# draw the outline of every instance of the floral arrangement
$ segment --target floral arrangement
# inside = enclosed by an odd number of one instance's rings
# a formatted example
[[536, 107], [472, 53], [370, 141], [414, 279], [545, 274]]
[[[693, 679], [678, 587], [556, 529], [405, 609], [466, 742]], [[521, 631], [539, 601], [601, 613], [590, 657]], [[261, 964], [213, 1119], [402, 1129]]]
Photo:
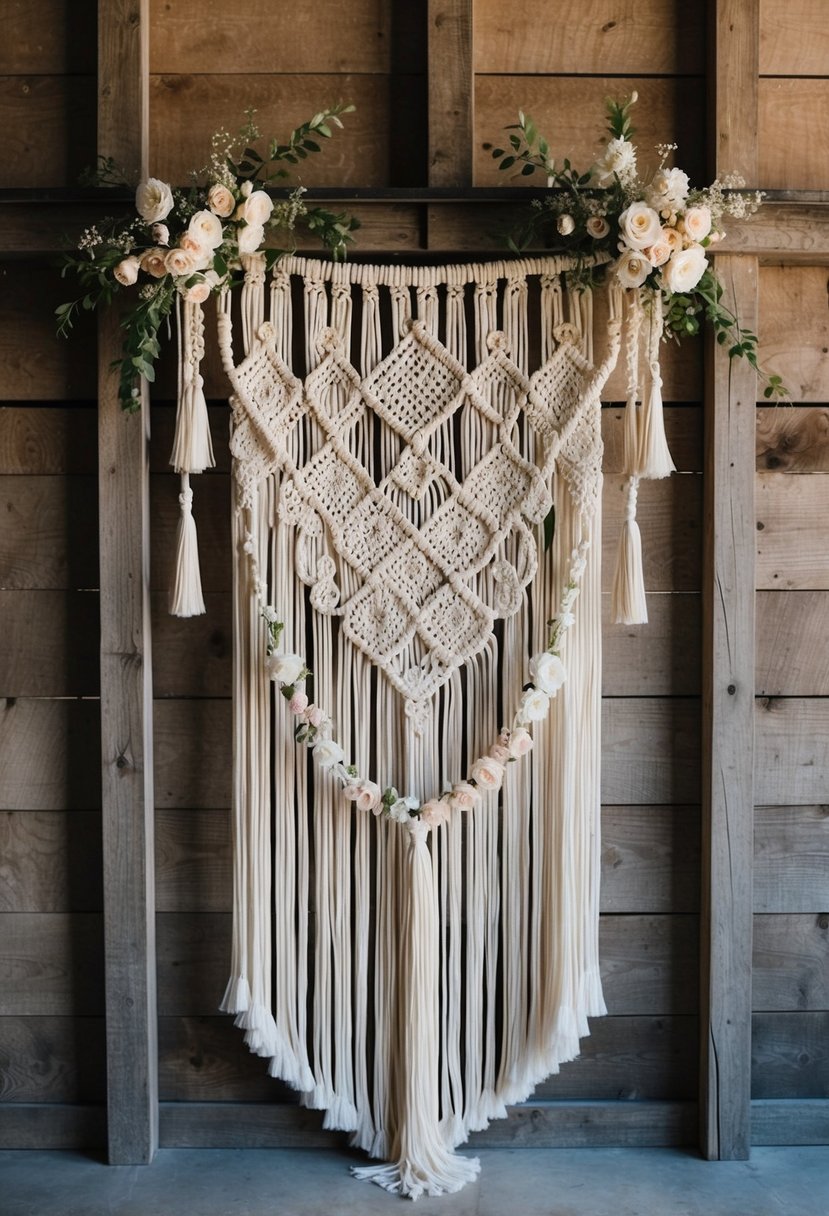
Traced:
[[693, 188], [685, 171], [667, 164], [676, 144], [658, 145], [659, 164], [650, 176], [640, 177], [630, 112], [638, 97], [636, 93], [623, 102], [607, 100], [608, 140], [600, 158], [582, 174], [566, 159], [558, 163], [530, 117], [519, 111], [519, 122], [507, 127], [509, 148], [487, 146], [504, 172], [520, 165], [520, 175], [528, 177], [540, 170], [555, 193], [534, 202], [529, 216], [508, 234], [507, 244], [516, 253], [540, 241], [586, 258], [580, 273], [585, 283], [608, 270], [593, 265], [592, 254], [610, 254], [609, 270], [624, 287], [662, 293], [666, 335], [677, 338], [698, 333], [702, 319], [707, 319], [732, 358], [742, 357], [763, 376], [765, 398], [788, 396], [779, 375], [767, 375], [758, 365], [756, 334], [741, 327], [736, 316], [722, 304], [723, 288], [705, 251], [722, 239], [724, 217], [745, 218], [755, 213], [763, 201], [761, 192], [740, 193], [745, 181], [732, 173], [704, 188]]
[[552, 701], [567, 678], [559, 650], [565, 633], [576, 621], [572, 610], [580, 592], [580, 582], [586, 568], [587, 540], [571, 552], [570, 571], [559, 604], [559, 611], [547, 622], [550, 630], [547, 647], [529, 661], [530, 680], [526, 685], [509, 727], [503, 728], [486, 753], [474, 761], [467, 777], [425, 803], [390, 786], [385, 789], [346, 760], [345, 750], [334, 737], [333, 721], [323, 708], [309, 700], [304, 683], [311, 674], [302, 655], [279, 650], [284, 625], [273, 606], [262, 604], [261, 613], [267, 628], [266, 669], [270, 678], [275, 682], [295, 719], [295, 739], [312, 748], [314, 760], [321, 770], [330, 772], [341, 783], [343, 796], [360, 811], [382, 815], [412, 830], [431, 830], [448, 821], [454, 812], [472, 811], [481, 801], [484, 793], [500, 790], [508, 764], [518, 761], [533, 748], [532, 725], [547, 718]]
[[[261, 136], [248, 110], [246, 124], [235, 137], [222, 130], [213, 135], [209, 163], [192, 174], [194, 183], [190, 189], [176, 189], [154, 177], [139, 183], [135, 195], [136, 217], [128, 220], [109, 219], [84, 231], [78, 243], [78, 253], [65, 256], [62, 274], [77, 273], [83, 292], [80, 298], [57, 306], [58, 333], [68, 334], [80, 310], [92, 311], [101, 304], [108, 305], [122, 289], [134, 290], [134, 302], [123, 322], [124, 336], [119, 395], [123, 408], [136, 407], [140, 375], [152, 382], [160, 347], [158, 333], [179, 298], [203, 304], [211, 294], [238, 280], [242, 257], [264, 249], [269, 269], [284, 250], [266, 243], [271, 236], [283, 241], [301, 225], [316, 235], [336, 259], [343, 257], [358, 222], [352, 217], [305, 205], [300, 186], [285, 201], [274, 203], [266, 188], [287, 178], [286, 165], [295, 166], [318, 151], [354, 106], [340, 104], [317, 114], [293, 131], [284, 144], [272, 138], [264, 155], [254, 146]], [[104, 157], [90, 180], [99, 185], [128, 186], [113, 160]]]

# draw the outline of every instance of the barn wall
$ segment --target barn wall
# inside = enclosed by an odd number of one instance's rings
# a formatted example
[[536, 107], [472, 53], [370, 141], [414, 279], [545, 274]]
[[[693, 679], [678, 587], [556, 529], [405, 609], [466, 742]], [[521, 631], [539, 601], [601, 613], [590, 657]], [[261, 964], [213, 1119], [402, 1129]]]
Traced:
[[[97, 650], [96, 364], [92, 326], [65, 344], [53, 338], [51, 311], [71, 291], [43, 261], [5, 260], [0, 268], [0, 483], [6, 508], [0, 524], [0, 876], [0, 1095], [12, 1110], [7, 1142], [53, 1143], [98, 1137], [105, 1090]], [[651, 624], [645, 629], [606, 627], [604, 684], [602, 958], [610, 1017], [594, 1022], [582, 1056], [537, 1091], [543, 1102], [612, 1102], [609, 1136], [623, 1143], [622, 1111], [650, 1142], [692, 1138], [697, 1065], [700, 844], [700, 659], [703, 381], [701, 343], [665, 350], [666, 425], [679, 472], [668, 482], [644, 484], [640, 502]], [[757, 1099], [818, 1098], [827, 1086], [827, 818], [824, 809], [829, 669], [821, 656], [828, 595], [829, 372], [826, 268], [766, 266], [760, 280], [764, 360], [794, 388], [795, 411], [760, 409], [757, 488], [757, 732], [753, 1094]], [[233, 1143], [241, 1104], [266, 1103], [273, 1111], [269, 1142], [309, 1141], [319, 1120], [295, 1108], [290, 1091], [268, 1078], [216, 1004], [225, 984], [230, 927], [230, 594], [229, 479], [226, 453], [197, 486], [196, 507], [208, 614], [184, 623], [165, 614], [177, 512], [177, 484], [166, 464], [172, 436], [172, 370], [168, 359], [154, 397], [151, 478], [153, 646], [160, 1100], [180, 1104], [168, 1120], [167, 1143]], [[352, 99], [358, 107], [323, 158], [307, 162], [307, 185], [425, 185], [428, 173], [425, 5], [378, 0], [319, 0], [299, 22], [288, 6], [151, 0], [150, 159], [153, 174], [181, 182], [204, 159], [212, 130], [239, 125], [252, 103], [264, 132], [283, 132], [329, 100]], [[509, 7], [477, 0], [474, 15], [474, 183], [506, 185], [484, 147], [523, 107], [562, 154], [586, 165], [602, 134], [603, 98], [639, 91], [636, 138], [645, 161], [656, 142], [677, 142], [676, 159], [698, 182], [706, 177], [706, 32], [697, 7], [658, 0], [591, 0], [556, 23], [551, 4], [528, 0]], [[6, 101], [0, 170], [2, 187], [69, 186], [95, 153], [95, 4], [64, 0], [20, 1], [0, 55], [0, 92]], [[829, 84], [824, 77], [829, 18], [819, 0], [793, 0], [782, 19], [766, 0], [761, 4], [760, 177], [763, 187], [825, 188]], [[621, 512], [621, 379], [617, 372], [605, 393], [607, 580]], [[416, 251], [422, 240], [403, 205], [389, 223], [360, 233], [360, 247]], [[464, 232], [446, 211], [428, 223], [431, 249], [464, 251]], [[216, 447], [226, 427], [222, 375], [215, 363], [207, 379]], [[520, 1111], [502, 1135], [522, 1139]]]

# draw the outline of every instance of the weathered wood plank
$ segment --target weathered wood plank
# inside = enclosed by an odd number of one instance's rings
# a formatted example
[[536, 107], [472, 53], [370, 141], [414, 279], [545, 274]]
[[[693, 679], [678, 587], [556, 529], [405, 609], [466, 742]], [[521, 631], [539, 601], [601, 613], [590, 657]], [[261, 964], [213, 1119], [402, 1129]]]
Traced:
[[808, 913], [823, 910], [829, 905], [829, 807], [824, 805], [798, 807], [782, 806], [756, 807], [755, 814], [754, 909], [756, 913]]
[[829, 12], [823, 0], [793, 0], [783, 8], [773, 0], [760, 0], [760, 72], [766, 75], [787, 76], [821, 76], [826, 74], [829, 57]]
[[231, 708], [229, 700], [182, 700], [157, 701], [155, 705], [155, 796], [157, 808], [181, 807], [225, 808], [230, 806], [231, 775]]
[[684, 806], [666, 807], [621, 807], [605, 806], [602, 810], [602, 862], [600, 896], [601, 911], [607, 913], [696, 913], [699, 905], [699, 815], [697, 807]]
[[6, 1017], [0, 1017], [0, 1102], [50, 1103], [101, 1102], [106, 1097], [104, 1020], [99, 1017]]
[[[193, 514], [197, 528], [202, 586], [204, 593], [229, 592], [231, 585], [230, 504], [230, 479], [227, 474], [191, 478], [193, 493]], [[173, 582], [179, 509], [179, 478], [174, 474], [152, 474], [150, 481], [152, 532], [151, 563], [151, 586], [159, 593], [171, 587]]]
[[[701, 473], [703, 465], [703, 428], [702, 408], [697, 405], [669, 406], [664, 407], [664, 416], [666, 436], [678, 473]], [[621, 474], [624, 470], [624, 408], [607, 406], [602, 411], [602, 438], [604, 446], [603, 469], [606, 474]]]
[[101, 1014], [103, 1010], [103, 928], [101, 915], [97, 913], [18, 913], [0, 913], [0, 1016], [45, 1015], [80, 1016]]
[[829, 701], [822, 699], [796, 698], [761, 698], [756, 701], [756, 757], [755, 800], [758, 805], [813, 805], [826, 800], [829, 768]]
[[96, 531], [98, 521], [96, 487], [93, 477], [54, 477], [0, 476], [0, 500], [5, 520], [0, 539], [0, 583], [4, 589], [90, 589], [98, 586], [98, 564], [96, 548]]
[[[279, 5], [264, 7], [256, 0], [239, 0], [234, 5], [220, 7], [206, 22], [200, 0], [188, 0], [172, 5], [161, 0], [150, 0], [150, 60], [153, 73], [277, 74], [300, 73], [386, 73], [390, 72], [392, 8], [381, 0], [357, 0], [344, 6], [337, 0], [322, 0], [302, 15], [301, 37], [297, 37], [297, 14], [291, 7]], [[328, 97], [319, 97], [320, 105]]]
[[106, 1143], [106, 1109], [104, 1105], [84, 1104], [38, 1103], [28, 1104], [3, 1102], [0, 1106], [0, 1141], [5, 1149], [66, 1150], [100, 1147]]
[[766, 78], [759, 81], [759, 116], [758, 129], [759, 151], [757, 185], [769, 189], [819, 189], [829, 187], [829, 173], [824, 158], [814, 155], [814, 148], [826, 146], [829, 141], [829, 78]]
[[602, 707], [602, 802], [608, 805], [685, 804], [699, 796], [699, 701], [692, 698], [621, 698], [604, 700]]
[[475, 67], [476, 73], [569, 74], [575, 63], [583, 74], [655, 75], [698, 74], [704, 70], [704, 15], [694, 6], [685, 6], [679, 12], [670, 0], [614, 0], [587, 0], [577, 8], [569, 9], [565, 20], [550, 20], [550, 6], [543, 0], [523, 0], [522, 5], [507, 9], [495, 0], [478, 0], [476, 7]]
[[0, 808], [7, 810], [84, 810], [99, 807], [101, 799], [99, 762], [100, 752], [100, 716], [97, 702], [90, 700], [47, 700], [10, 698], [0, 702]]
[[90, 314], [85, 314], [80, 318], [70, 340], [56, 338], [54, 310], [59, 303], [76, 298], [79, 293], [71, 281], [61, 279], [58, 272], [50, 267], [21, 262], [6, 262], [3, 268], [3, 290], [0, 294], [0, 379], [4, 401], [57, 401], [74, 399], [91, 400], [95, 398], [94, 322]]
[[3, 114], [2, 144], [3, 154], [0, 160], [0, 187], [52, 187], [73, 185], [83, 168], [95, 163], [95, 77], [90, 75], [0, 75], [0, 110]]
[[795, 1099], [824, 1098], [829, 1092], [829, 1012], [798, 1012], [794, 1013], [755, 1013], [752, 1018], [752, 1099]]
[[474, 77], [472, 64], [473, 52], [473, 0], [428, 0], [428, 88], [429, 142], [428, 165], [429, 184], [433, 186], [470, 186], [473, 180]]
[[757, 474], [756, 487], [756, 514], [757, 590], [829, 590], [829, 474], [816, 473], [795, 478], [782, 473]]
[[[794, 401], [824, 403], [829, 401], [829, 311], [826, 306], [827, 288], [827, 269], [821, 266], [767, 266], [760, 270], [760, 303], [759, 324], [761, 365], [781, 375]], [[785, 420], [792, 416], [789, 411], [778, 407], [774, 414]], [[785, 232], [785, 218], [782, 226]]]
[[829, 1143], [829, 1099], [818, 1099], [780, 1100], [760, 1100], [753, 1102], [751, 1107], [752, 1129], [752, 1145], [824, 1145]]
[[10, 75], [35, 73], [61, 75], [73, 74], [92, 75], [96, 68], [95, 50], [96, 6], [92, 0], [8, 0], [3, 11], [3, 40], [0, 46], [0, 75]]
[[532, 116], [541, 132], [545, 134], [557, 159], [569, 158], [576, 167], [587, 169], [596, 158], [602, 144], [606, 96], [622, 98], [637, 90], [639, 100], [636, 109], [637, 145], [645, 151], [661, 143], [679, 143], [678, 160], [694, 182], [703, 180], [703, 144], [698, 135], [703, 122], [704, 90], [695, 76], [638, 78], [634, 76], [516, 75], [479, 75], [476, 82], [475, 183], [479, 186], [516, 184], [511, 171], [501, 172], [484, 144], [498, 145], [506, 125], [516, 122], [519, 109]]
[[19, 912], [100, 911], [102, 906], [101, 818], [97, 811], [0, 811], [0, 912]]
[[756, 597], [757, 619], [757, 642], [756, 693], [768, 696], [829, 696], [829, 653], [825, 644], [826, 623], [829, 618], [829, 593], [822, 591], [775, 592], [761, 590]]
[[700, 598], [698, 594], [652, 593], [647, 596], [648, 622], [647, 627], [618, 625], [610, 622], [610, 595], [602, 596], [603, 634], [602, 689], [605, 696], [614, 697], [637, 696], [698, 695], [700, 690]]
[[794, 407], [790, 408], [758, 408], [757, 415], [757, 472], [773, 471], [793, 473], [808, 472], [829, 472], [829, 408]]
[[162, 1017], [159, 1021], [159, 1089], [161, 1101], [196, 1102], [212, 1101], [285, 1103], [295, 1107], [299, 1096], [285, 1084], [268, 1076], [268, 1062], [250, 1052], [244, 1042], [244, 1033], [234, 1026], [231, 1018], [224, 1016], [208, 1017]]
[[229, 697], [231, 692], [232, 629], [231, 618], [232, 613], [230, 593], [205, 593], [206, 614], [197, 617], [184, 619], [171, 616], [168, 611], [169, 597], [168, 592], [156, 592], [151, 596], [152, 612], [154, 695], [158, 698], [175, 697]]
[[759, 213], [742, 220], [730, 219], [722, 244], [717, 245], [714, 254], [738, 252], [758, 256], [762, 268], [779, 268], [784, 265], [803, 269], [829, 265], [829, 215], [824, 205], [770, 200], [764, 203]]
[[0, 686], [8, 697], [52, 697], [97, 695], [99, 688], [99, 608], [97, 591], [82, 592], [43, 590], [0, 590], [0, 619], [5, 627], [0, 632]]
[[390, 116], [387, 104], [389, 82], [383, 76], [348, 74], [267, 74], [221, 75], [202, 73], [153, 75], [150, 79], [150, 137], [153, 150], [153, 174], [169, 181], [184, 182], [204, 161], [213, 131], [223, 128], [233, 130], [243, 125], [252, 98], [256, 99], [258, 127], [268, 139], [274, 135], [284, 139], [291, 129], [312, 116], [322, 105], [340, 100], [353, 103], [357, 110], [344, 119], [344, 130], [338, 132], [322, 156], [309, 158], [302, 166], [302, 181], [304, 185], [373, 186], [387, 185], [389, 173]]
[[228, 811], [219, 809], [193, 811], [166, 808], [158, 810], [156, 822], [156, 907], [159, 912], [181, 912], [190, 911], [221, 912], [230, 911], [232, 907], [231, 823]]
[[7, 406], [0, 407], [0, 474], [93, 474], [97, 467], [96, 410], [94, 406], [78, 404], [74, 406], [43, 407]]
[[823, 911], [816, 914], [755, 915], [754, 920], [754, 946], [753, 1007], [756, 1012], [766, 1011], [829, 1010], [829, 912]]

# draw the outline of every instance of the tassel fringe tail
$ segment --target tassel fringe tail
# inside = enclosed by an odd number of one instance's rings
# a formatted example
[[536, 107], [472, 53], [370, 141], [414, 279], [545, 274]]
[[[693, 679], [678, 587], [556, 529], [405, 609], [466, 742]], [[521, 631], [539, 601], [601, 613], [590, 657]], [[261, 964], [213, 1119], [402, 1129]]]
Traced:
[[170, 613], [175, 616], [186, 618], [206, 613], [202, 591], [199, 564], [197, 533], [192, 511], [193, 494], [189, 484], [189, 476], [184, 472], [181, 477], [181, 491], [179, 497], [181, 511], [177, 536], [175, 576], [171, 597]]
[[667, 478], [676, 469], [667, 442], [664, 425], [661, 373], [659, 362], [659, 348], [663, 327], [661, 293], [655, 291], [653, 300], [647, 352], [650, 386], [643, 406], [639, 430], [639, 443], [636, 471], [640, 477], [654, 480]]
[[412, 821], [405, 911], [400, 939], [403, 955], [401, 971], [401, 1042], [405, 1045], [401, 1065], [404, 1076], [404, 1104], [391, 1155], [397, 1158], [392, 1164], [352, 1168], [355, 1177], [373, 1182], [391, 1193], [415, 1200], [424, 1194], [435, 1196], [457, 1192], [476, 1177], [480, 1168], [479, 1160], [455, 1154], [439, 1125], [438, 1078], [438, 968], [439, 950], [437, 900], [431, 858], [427, 844], [428, 830], [420, 821]]
[[643, 571], [641, 538], [636, 516], [636, 506], [638, 490], [638, 478], [632, 477], [629, 482], [626, 515], [619, 540], [611, 603], [612, 621], [617, 624], [645, 624], [648, 620]]

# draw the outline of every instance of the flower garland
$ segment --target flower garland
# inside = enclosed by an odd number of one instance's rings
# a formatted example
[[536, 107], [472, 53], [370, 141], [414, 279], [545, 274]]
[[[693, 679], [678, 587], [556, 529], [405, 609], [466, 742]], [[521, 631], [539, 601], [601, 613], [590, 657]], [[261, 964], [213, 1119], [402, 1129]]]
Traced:
[[[158, 332], [179, 298], [200, 304], [229, 284], [240, 281], [241, 258], [261, 251], [270, 235], [277, 233], [282, 240], [302, 224], [315, 234], [336, 260], [343, 257], [359, 221], [348, 215], [306, 206], [300, 186], [286, 200], [275, 204], [265, 188], [288, 177], [284, 164], [296, 166], [310, 154], [321, 152], [321, 140], [328, 140], [353, 106], [340, 104], [317, 114], [293, 131], [285, 144], [273, 138], [264, 155], [253, 146], [261, 135], [253, 120], [255, 111], [248, 111], [246, 124], [235, 137], [222, 130], [213, 134], [210, 162], [192, 174], [194, 181], [207, 180], [184, 191], [152, 177], [140, 182], [135, 193], [136, 218], [125, 220], [107, 219], [85, 230], [78, 242], [79, 255], [66, 255], [61, 274], [76, 273], [85, 294], [56, 308], [58, 334], [68, 335], [79, 312], [110, 304], [121, 288], [135, 288], [138, 299], [125, 317], [119, 395], [123, 408], [137, 408], [139, 376], [153, 382], [160, 347]], [[102, 158], [91, 182], [98, 185], [128, 186], [112, 159]], [[268, 269], [285, 250], [264, 248]]]
[[377, 782], [360, 773], [355, 764], [347, 762], [345, 750], [334, 737], [333, 721], [323, 708], [310, 701], [303, 684], [311, 673], [302, 655], [278, 650], [285, 626], [274, 607], [261, 602], [261, 614], [267, 627], [266, 671], [278, 687], [296, 721], [295, 740], [311, 747], [316, 765], [340, 781], [344, 798], [358, 810], [384, 816], [414, 830], [433, 829], [449, 821], [453, 812], [470, 811], [480, 804], [483, 792], [500, 790], [508, 764], [515, 762], [532, 750], [534, 744], [530, 727], [547, 718], [551, 703], [567, 677], [559, 650], [565, 633], [576, 621], [572, 610], [579, 595], [590, 541], [584, 540], [572, 552], [568, 578], [559, 603], [559, 610], [548, 622], [550, 632], [546, 649], [533, 656], [529, 664], [530, 677], [509, 727], [503, 729], [486, 753], [473, 762], [467, 778], [456, 783], [447, 791], [422, 803], [413, 795], [401, 794], [392, 786], [382, 789]]
[[539, 242], [586, 257], [602, 250], [614, 259], [606, 266], [581, 270], [580, 278], [588, 286], [596, 276], [612, 273], [624, 288], [662, 296], [666, 335], [677, 339], [697, 334], [705, 317], [713, 326], [718, 344], [727, 345], [730, 358], [743, 357], [765, 379], [764, 398], [789, 398], [780, 376], [766, 373], [758, 364], [757, 335], [741, 326], [736, 316], [721, 302], [725, 290], [705, 252], [724, 237], [723, 218], [748, 218], [760, 208], [762, 192], [740, 193], [746, 182], [737, 174], [727, 175], [704, 188], [693, 188], [684, 170], [666, 164], [677, 144], [658, 145], [659, 165], [649, 177], [640, 178], [630, 112], [638, 97], [635, 92], [626, 101], [607, 100], [608, 140], [602, 154], [587, 172], [581, 173], [566, 159], [558, 163], [530, 117], [519, 111], [519, 123], [509, 126], [509, 148], [487, 146], [501, 171], [520, 166], [520, 175], [527, 177], [540, 170], [557, 194], [532, 202], [530, 215], [507, 235], [507, 244], [516, 254]]

